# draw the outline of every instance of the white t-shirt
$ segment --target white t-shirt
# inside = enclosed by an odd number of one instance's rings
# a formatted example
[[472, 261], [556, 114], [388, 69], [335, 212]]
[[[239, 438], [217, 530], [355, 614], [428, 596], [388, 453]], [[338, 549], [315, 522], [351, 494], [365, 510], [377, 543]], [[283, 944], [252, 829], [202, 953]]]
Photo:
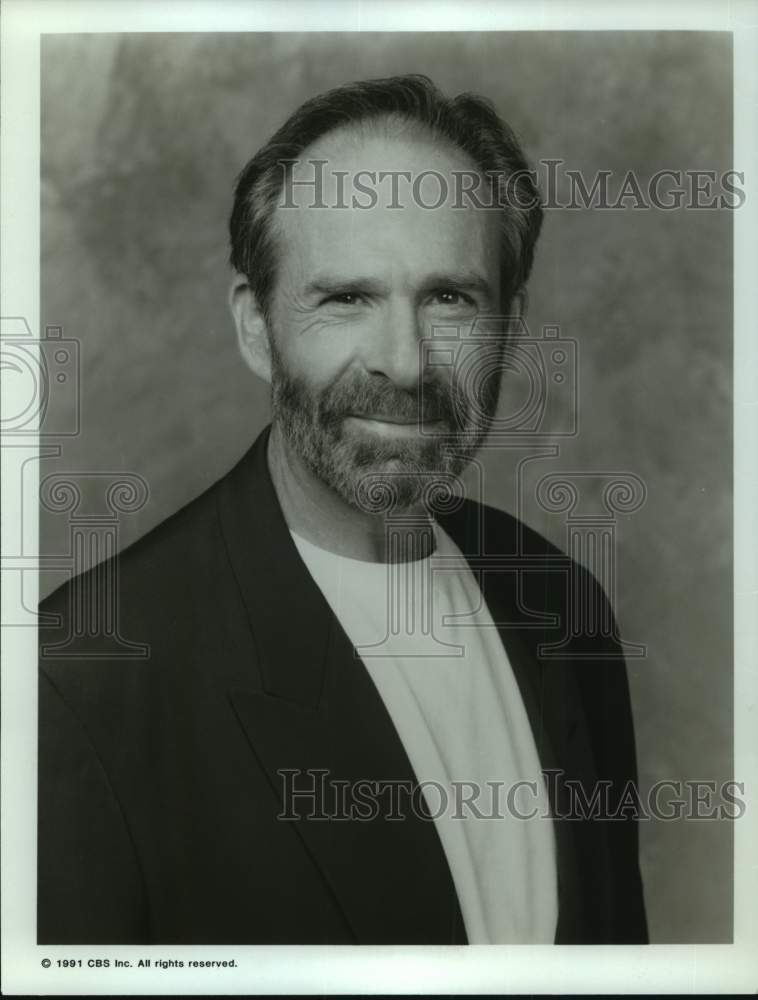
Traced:
[[[348, 558], [323, 550], [292, 532], [298, 551], [366, 667], [385, 704], [420, 783], [450, 867], [470, 943], [554, 943], [558, 908], [554, 835], [546, 791], [530, 723], [507, 655], [468, 563], [451, 538], [435, 524], [436, 551], [425, 559], [402, 563], [375, 563]], [[519, 782], [531, 782], [520, 786], [513, 802], [521, 816], [534, 813], [534, 819], [519, 818], [508, 807], [508, 790]]]

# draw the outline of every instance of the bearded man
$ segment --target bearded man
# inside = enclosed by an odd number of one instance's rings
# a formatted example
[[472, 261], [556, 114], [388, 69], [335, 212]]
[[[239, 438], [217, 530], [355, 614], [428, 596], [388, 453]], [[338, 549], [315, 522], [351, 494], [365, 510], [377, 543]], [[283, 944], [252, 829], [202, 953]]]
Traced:
[[[39, 943], [633, 943], [647, 940], [634, 816], [617, 808], [636, 778], [633, 732], [624, 664], [610, 611], [598, 583], [515, 518], [461, 496], [462, 478], [491, 428], [542, 221], [538, 194], [516, 137], [487, 101], [469, 94], [448, 99], [425, 77], [411, 76], [348, 84], [310, 100], [295, 112], [239, 175], [231, 219], [232, 309], [242, 357], [271, 387], [272, 423], [224, 478], [118, 557], [119, 621], [150, 650], [145, 660], [110, 661], [78, 655], [75, 619], [98, 577], [74, 580], [44, 602], [61, 631], [44, 630], [40, 687]], [[570, 616], [589, 603], [597, 618], [585, 627]], [[565, 634], [578, 641], [555, 659], [548, 654]], [[577, 811], [577, 802], [595, 803], [602, 788], [605, 812]]]

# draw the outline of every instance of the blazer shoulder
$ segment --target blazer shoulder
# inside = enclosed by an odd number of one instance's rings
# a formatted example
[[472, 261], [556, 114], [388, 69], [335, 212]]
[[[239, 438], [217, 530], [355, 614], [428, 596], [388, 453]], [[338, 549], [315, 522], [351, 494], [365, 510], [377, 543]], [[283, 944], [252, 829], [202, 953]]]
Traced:
[[498, 559], [503, 557], [505, 574], [518, 588], [518, 601], [535, 610], [557, 614], [563, 623], [578, 613], [590, 620], [572, 623], [572, 630], [582, 630], [595, 635], [593, 656], [607, 650], [615, 660], [618, 656], [617, 628], [612, 603], [602, 583], [587, 566], [573, 558], [543, 534], [512, 514], [490, 505], [467, 499], [462, 508], [451, 522], [470, 553], [493, 560], [493, 569], [498, 569]]
[[110, 570], [117, 571], [120, 579], [138, 582], [139, 578], [156, 581], [173, 572], [187, 573], [194, 562], [200, 567], [209, 549], [217, 544], [217, 517], [216, 498], [224, 476], [197, 496], [112, 556], [62, 583], [40, 602], [39, 609], [44, 614], [54, 614], [67, 605], [72, 587], [76, 585], [84, 590], [102, 585], [102, 579]]

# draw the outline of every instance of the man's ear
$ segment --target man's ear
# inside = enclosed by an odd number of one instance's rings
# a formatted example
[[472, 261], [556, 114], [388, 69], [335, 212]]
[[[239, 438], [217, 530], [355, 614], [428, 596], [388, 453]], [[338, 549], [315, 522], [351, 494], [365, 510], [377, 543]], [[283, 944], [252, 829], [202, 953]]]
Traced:
[[528, 296], [527, 289], [522, 286], [515, 293], [511, 301], [510, 310], [512, 315], [524, 318], [526, 315], [528, 307]]
[[268, 383], [271, 383], [271, 352], [266, 321], [258, 306], [255, 296], [245, 275], [236, 274], [232, 282], [229, 294], [229, 303], [236, 327], [240, 352], [246, 363], [255, 374]]

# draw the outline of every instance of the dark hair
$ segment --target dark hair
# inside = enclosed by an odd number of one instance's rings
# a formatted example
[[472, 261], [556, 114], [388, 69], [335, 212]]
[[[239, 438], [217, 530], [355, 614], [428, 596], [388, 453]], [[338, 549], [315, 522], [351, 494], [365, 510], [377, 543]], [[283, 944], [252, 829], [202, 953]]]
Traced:
[[[406, 75], [346, 84], [311, 99], [300, 106], [243, 169], [236, 181], [234, 203], [230, 219], [231, 265], [247, 277], [260, 308], [267, 316], [275, 279], [276, 255], [271, 220], [284, 183], [287, 162], [296, 160], [308, 147], [333, 130], [383, 119], [422, 124], [435, 137], [444, 138], [469, 155], [497, 197], [492, 203], [503, 208], [503, 295], [505, 303], [526, 283], [533, 263], [534, 249], [542, 222], [542, 210], [534, 178], [513, 130], [499, 117], [491, 102], [477, 95], [465, 93], [451, 99], [444, 96], [426, 75]], [[505, 203], [502, 198], [502, 184], [509, 188]]]

